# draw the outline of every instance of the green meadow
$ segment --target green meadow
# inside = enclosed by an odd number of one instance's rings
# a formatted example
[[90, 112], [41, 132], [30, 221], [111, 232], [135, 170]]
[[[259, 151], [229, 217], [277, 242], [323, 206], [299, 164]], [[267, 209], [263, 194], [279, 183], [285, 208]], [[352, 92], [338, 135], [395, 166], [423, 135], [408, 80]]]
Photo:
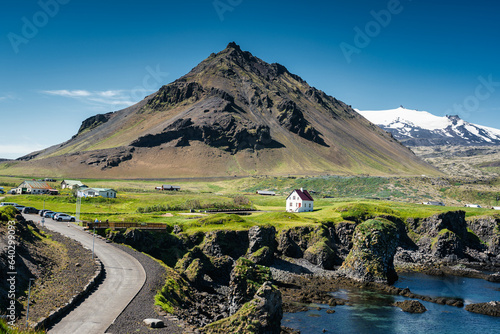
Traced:
[[[404, 220], [410, 217], [417, 218], [424, 218], [437, 213], [455, 210], [465, 210], [468, 217], [490, 215], [498, 215], [498, 211], [487, 209], [465, 208], [461, 206], [427, 206], [410, 202], [416, 193], [409, 180], [372, 177], [298, 177], [259, 177], [219, 179], [190, 179], [172, 181], [130, 180], [109, 180], [91, 179], [81, 180], [90, 187], [109, 187], [118, 191], [117, 199], [95, 198], [81, 198], [80, 217], [81, 221], [107, 220], [114, 222], [142, 222], [163, 223], [170, 226], [179, 225], [186, 232], [206, 231], [213, 229], [247, 229], [254, 225], [274, 225], [277, 229], [328, 222], [334, 223], [346, 220], [361, 221], [381, 215], [390, 215], [399, 217]], [[4, 195], [2, 201], [11, 201], [22, 205], [48, 209], [75, 215], [77, 206], [74, 192], [66, 189], [61, 190], [58, 182], [52, 185], [61, 191], [59, 196], [40, 195]], [[315, 211], [301, 214], [285, 212], [285, 201], [288, 194], [295, 188], [301, 187], [314, 191]], [[225, 210], [228, 209], [251, 209], [256, 211], [246, 215], [205, 213], [209, 210]], [[2, 176], [0, 183], [7, 191], [10, 187], [20, 183], [25, 179]], [[181, 191], [173, 192], [154, 190], [162, 184], [173, 184], [181, 187]], [[263, 196], [255, 194], [257, 190], [276, 190], [277, 196]], [[426, 200], [425, 194], [420, 193], [421, 199]], [[445, 191], [457, 194], [452, 188]], [[469, 197], [471, 193], [463, 193]]]

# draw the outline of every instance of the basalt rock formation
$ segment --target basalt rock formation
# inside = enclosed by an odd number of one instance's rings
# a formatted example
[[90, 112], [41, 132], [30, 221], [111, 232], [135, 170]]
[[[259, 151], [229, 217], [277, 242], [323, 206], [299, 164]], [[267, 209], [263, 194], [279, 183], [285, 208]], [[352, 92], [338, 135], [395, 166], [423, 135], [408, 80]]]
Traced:
[[355, 232], [353, 239], [353, 246], [348, 256], [342, 265], [340, 271], [349, 277], [363, 281], [371, 281], [391, 284], [397, 280], [397, 274], [394, 268], [393, 260], [395, 255], [399, 240], [399, 236], [397, 228], [395, 224], [382, 218], [369, 220], [357, 226]]

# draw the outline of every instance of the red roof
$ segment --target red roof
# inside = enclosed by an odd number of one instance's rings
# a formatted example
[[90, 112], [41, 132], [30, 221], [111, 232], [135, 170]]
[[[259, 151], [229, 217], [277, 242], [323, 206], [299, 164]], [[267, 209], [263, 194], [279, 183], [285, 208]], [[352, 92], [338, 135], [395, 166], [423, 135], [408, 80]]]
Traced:
[[314, 201], [314, 200], [310, 194], [309, 194], [307, 190], [304, 190], [296, 189], [293, 191], [297, 192], [298, 196], [303, 200], [310, 201]]

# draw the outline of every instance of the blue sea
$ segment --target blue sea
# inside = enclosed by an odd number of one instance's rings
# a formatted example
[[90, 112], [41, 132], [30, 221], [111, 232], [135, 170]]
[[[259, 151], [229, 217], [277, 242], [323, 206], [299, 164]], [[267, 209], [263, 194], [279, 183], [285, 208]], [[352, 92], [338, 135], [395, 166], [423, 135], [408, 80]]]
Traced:
[[[420, 314], [414, 314], [403, 312], [399, 307], [390, 306], [397, 301], [402, 301], [409, 298], [399, 296], [385, 295], [377, 292], [354, 289], [336, 291], [331, 294], [335, 297], [349, 299], [352, 305], [347, 305], [331, 307], [327, 305], [312, 304], [307, 312], [291, 313], [284, 313], [282, 325], [300, 330], [302, 334], [317, 333], [345, 333], [368, 333], [372, 334], [411, 333], [489, 334], [500, 333], [500, 318], [471, 313], [461, 308], [420, 301], [427, 308], [427, 312]], [[401, 288], [408, 287], [413, 293], [438, 297], [450, 297], [462, 299], [465, 304], [495, 301], [500, 301], [500, 284], [477, 279], [458, 277], [437, 277], [416, 273], [402, 274], [394, 285]], [[326, 313], [327, 309], [332, 309], [336, 312], [332, 314]], [[321, 311], [316, 309], [322, 307]]]

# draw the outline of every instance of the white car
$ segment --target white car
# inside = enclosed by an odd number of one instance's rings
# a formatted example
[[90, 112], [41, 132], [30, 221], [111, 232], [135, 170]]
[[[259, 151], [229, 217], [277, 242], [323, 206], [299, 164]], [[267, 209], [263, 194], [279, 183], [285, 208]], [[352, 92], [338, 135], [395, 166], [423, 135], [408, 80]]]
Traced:
[[76, 218], [73, 216], [63, 213], [58, 213], [54, 215], [53, 220], [60, 221], [64, 221], [75, 222]]

